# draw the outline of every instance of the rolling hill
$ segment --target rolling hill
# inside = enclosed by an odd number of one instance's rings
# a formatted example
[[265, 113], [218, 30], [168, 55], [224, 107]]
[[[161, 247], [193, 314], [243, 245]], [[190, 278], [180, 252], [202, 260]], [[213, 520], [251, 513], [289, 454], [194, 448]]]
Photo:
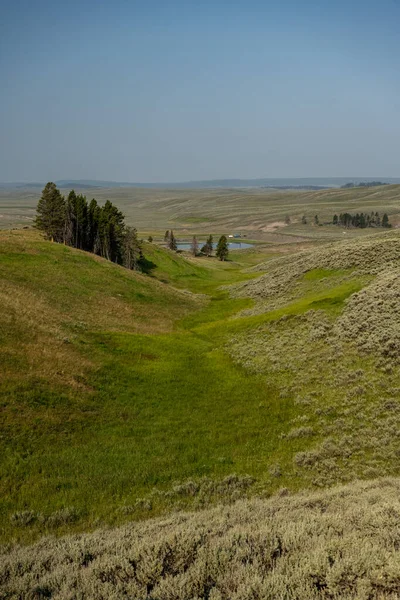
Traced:
[[[36, 597], [73, 598], [76, 590], [86, 598], [136, 597], [145, 599], [338, 598], [395, 598], [399, 591], [397, 530], [399, 481], [400, 375], [399, 267], [400, 235], [396, 230], [310, 247], [289, 245], [281, 255], [267, 245], [232, 254], [229, 262], [181, 256], [146, 242], [146, 273], [137, 275], [87, 253], [41, 240], [37, 233], [27, 230], [0, 233], [1, 320], [2, 405], [0, 517], [3, 548], [0, 588], [5, 597]], [[75, 534], [82, 535], [37, 541], [41, 536]]]
[[[271, 243], [288, 243], [302, 240], [324, 240], [344, 238], [343, 228], [327, 226], [313, 227], [314, 216], [318, 213], [320, 224], [331, 223], [334, 214], [378, 211], [382, 215], [387, 212], [394, 226], [399, 222], [400, 184], [375, 188], [329, 189], [315, 190], [280, 190], [256, 188], [173, 189], [125, 188], [90, 188], [77, 186], [76, 190], [90, 198], [95, 197], [101, 205], [109, 198], [126, 216], [127, 222], [134, 225], [142, 232], [157, 236], [171, 228], [179, 235], [240, 232], [252, 238]], [[31, 225], [39, 195], [38, 189], [0, 190], [0, 229], [8, 229], [13, 226]], [[347, 237], [368, 235], [369, 231], [358, 229], [346, 230]], [[290, 225], [285, 225], [285, 219], [288, 215], [291, 221]], [[304, 214], [308, 220], [305, 226], [301, 221]], [[68, 193], [70, 186], [63, 189], [63, 193]]]

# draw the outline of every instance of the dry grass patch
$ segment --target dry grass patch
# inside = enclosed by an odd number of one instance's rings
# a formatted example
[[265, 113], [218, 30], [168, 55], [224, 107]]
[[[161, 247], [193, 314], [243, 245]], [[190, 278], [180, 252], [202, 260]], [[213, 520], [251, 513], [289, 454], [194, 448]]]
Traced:
[[[179, 513], [168, 518], [132, 524], [116, 529], [58, 539], [47, 538], [30, 547], [5, 547], [0, 555], [0, 592], [3, 598], [52, 598], [56, 600], [88, 599], [185, 600], [189, 598], [201, 600], [265, 600], [269, 599], [302, 600], [354, 599], [361, 600], [395, 600], [400, 594], [399, 548], [400, 482], [396, 479], [385, 479], [372, 482], [358, 483], [318, 493], [305, 493], [290, 497], [283, 491], [276, 498], [240, 501], [233, 506], [210, 509], [195, 514]], [[17, 517], [29, 521], [33, 515], [25, 514]]]

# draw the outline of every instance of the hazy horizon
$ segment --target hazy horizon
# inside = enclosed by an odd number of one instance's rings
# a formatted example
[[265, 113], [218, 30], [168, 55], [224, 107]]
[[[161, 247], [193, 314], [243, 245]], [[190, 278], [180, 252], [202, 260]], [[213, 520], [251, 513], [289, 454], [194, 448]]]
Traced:
[[[342, 183], [356, 183], [376, 181], [389, 184], [396, 184], [400, 183], [400, 177], [367, 176], [353, 177], [342, 177], [338, 176], [328, 177], [314, 177], [258, 177], [252, 178], [230, 177], [221, 177], [213, 179], [193, 180], [165, 181], [155, 181], [151, 182], [147, 181], [129, 181], [115, 180], [89, 179], [83, 178], [79, 179], [71, 178], [64, 178], [53, 180], [57, 185], [64, 184], [83, 184], [88, 185], [92, 184], [111, 184], [122, 185], [128, 187], [129, 185], [136, 186], [160, 186], [165, 185], [167, 186], [189, 184], [197, 184], [219, 182], [279, 182], [283, 185], [291, 182], [296, 183], [304, 182], [309, 185], [319, 182], [323, 185], [329, 182], [336, 182], [338, 185]], [[43, 179], [42, 181], [22, 181], [0, 181], [0, 185], [4, 186], [11, 185], [32, 185], [37, 186], [47, 184], [47, 180]]]
[[400, 134], [400, 84], [398, 73], [400, 58], [400, 3], [396, 0], [336, 2], [310, 0], [277, 2], [206, 0], [198, 5], [177, 0], [127, 3], [123, 0], [60, 3], [48, 0], [18, 0], [3, 7], [0, 29], [0, 74], [3, 84], [0, 102], [0, 183], [69, 180], [102, 180], [152, 184], [237, 179], [392, 179], [400, 177], [397, 145]]

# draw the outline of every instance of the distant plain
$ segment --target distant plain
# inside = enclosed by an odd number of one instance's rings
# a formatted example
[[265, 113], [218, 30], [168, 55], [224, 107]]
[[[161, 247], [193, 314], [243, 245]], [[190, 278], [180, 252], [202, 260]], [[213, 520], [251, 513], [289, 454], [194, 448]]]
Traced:
[[[391, 222], [395, 227], [400, 220], [400, 185], [388, 185], [372, 188], [305, 190], [281, 190], [260, 188], [202, 189], [160, 189], [117, 187], [110, 188], [98, 187], [76, 187], [76, 191], [84, 194], [89, 198], [95, 197], [101, 204], [108, 198], [123, 211], [129, 223], [137, 228], [140, 235], [159, 234], [168, 229], [172, 229], [183, 237], [195, 234], [241, 233], [252, 239], [268, 243], [286, 243], [299, 241], [303, 239], [322, 240], [365, 235], [369, 230], [354, 229], [343, 232], [343, 228], [323, 225], [331, 222], [334, 214], [378, 211], [382, 214], [387, 211]], [[26, 188], [12, 189], [0, 188], [0, 229], [32, 225], [41, 188]], [[317, 213], [321, 226], [314, 226], [313, 221]], [[307, 226], [300, 223], [304, 214], [307, 220]], [[285, 217], [290, 217], [290, 225], [285, 225]], [[70, 191], [69, 187], [61, 190], [65, 195]]]

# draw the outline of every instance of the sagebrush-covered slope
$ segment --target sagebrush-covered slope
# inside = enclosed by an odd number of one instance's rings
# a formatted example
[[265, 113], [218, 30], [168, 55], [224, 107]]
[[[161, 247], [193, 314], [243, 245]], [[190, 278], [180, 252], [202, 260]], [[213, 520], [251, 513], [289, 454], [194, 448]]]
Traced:
[[397, 231], [349, 243], [344, 242], [270, 261], [268, 273], [233, 290], [234, 295], [249, 296], [257, 300], [254, 307], [242, 313], [242, 320], [256, 323], [253, 327], [232, 336], [226, 348], [235, 361], [279, 386], [282, 397], [292, 397], [300, 413], [292, 420], [292, 429], [284, 436], [285, 444], [294, 439], [308, 440], [307, 449], [296, 453], [292, 458], [297, 476], [301, 473], [311, 484], [322, 487], [355, 479], [399, 474], [398, 459], [400, 452], [398, 432], [400, 428], [400, 405], [398, 401], [400, 386], [400, 238]]
[[59, 539], [48, 538], [30, 547], [5, 548], [0, 555], [0, 598], [32, 598], [118, 600], [125, 598], [140, 600], [236, 600], [397, 599], [400, 593], [400, 531], [398, 525], [400, 513], [400, 482], [396, 479], [386, 479], [377, 482], [357, 483], [318, 493], [305, 493], [291, 497], [281, 494], [269, 500], [240, 501], [233, 506], [210, 509], [195, 514], [179, 513], [169, 518], [128, 525], [121, 528]]
[[250, 296], [258, 300], [269, 298], [286, 294], [294, 282], [303, 275], [315, 269], [340, 270], [356, 270], [360, 273], [367, 274], [376, 274], [390, 267], [398, 267], [400, 263], [400, 235], [397, 230], [386, 234], [371, 235], [363, 239], [326, 244], [295, 254], [287, 255], [271, 260], [267, 263], [262, 263], [251, 269], [252, 272], [263, 271], [268, 272], [260, 278], [239, 284], [234, 289], [234, 295], [240, 297]]

